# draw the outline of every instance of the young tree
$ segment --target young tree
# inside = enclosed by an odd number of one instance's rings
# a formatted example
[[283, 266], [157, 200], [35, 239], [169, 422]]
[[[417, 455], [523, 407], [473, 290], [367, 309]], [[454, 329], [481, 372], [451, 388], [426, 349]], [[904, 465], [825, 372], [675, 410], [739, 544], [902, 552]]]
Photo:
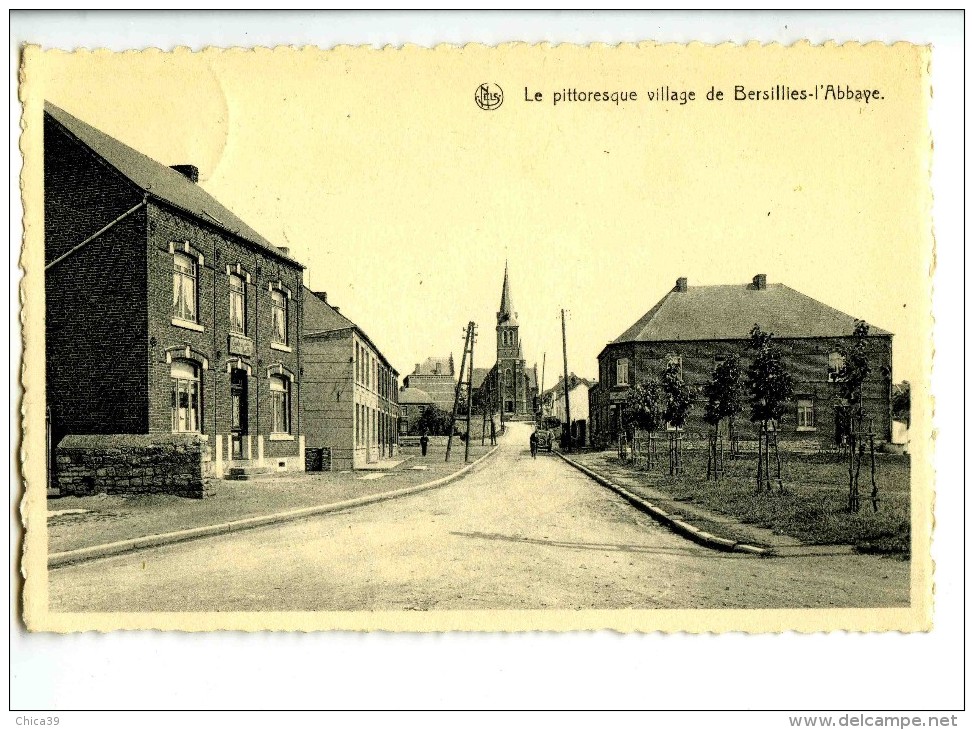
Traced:
[[669, 437], [670, 471], [671, 475], [678, 475], [681, 469], [682, 456], [680, 446], [682, 437], [679, 432], [683, 429], [697, 396], [696, 388], [684, 382], [679, 364], [671, 362], [664, 371], [660, 383], [660, 387], [663, 397], [663, 421], [676, 429]]
[[747, 373], [747, 386], [750, 398], [750, 421], [759, 424], [758, 457], [758, 491], [771, 490], [769, 447], [774, 446], [777, 468], [777, 480], [781, 488], [781, 466], [777, 446], [777, 439], [769, 430], [769, 424], [780, 422], [793, 391], [793, 381], [785, 366], [780, 348], [774, 343], [772, 333], [763, 331], [756, 323], [750, 332], [750, 347], [754, 354]]
[[623, 425], [627, 434], [632, 433], [632, 442], [635, 443], [635, 432], [637, 428], [649, 432], [650, 442], [647, 452], [647, 469], [652, 468], [653, 464], [653, 434], [665, 424], [663, 416], [663, 398], [661, 389], [658, 381], [654, 379], [649, 379], [632, 386], [627, 394], [627, 398], [623, 405]]
[[710, 381], [702, 387], [707, 400], [704, 410], [704, 420], [714, 428], [710, 438], [710, 453], [708, 457], [708, 480], [713, 475], [716, 481], [722, 471], [722, 448], [718, 450], [720, 423], [726, 419], [729, 424], [729, 428], [733, 430], [733, 421], [743, 408], [743, 374], [737, 354], [732, 354], [716, 365]]
[[416, 422], [414, 429], [417, 434], [425, 434], [435, 436], [449, 435], [451, 420], [451, 414], [435, 405], [430, 405], [421, 415]]
[[[861, 320], [856, 320], [851, 342], [841, 350], [844, 361], [838, 373], [839, 396], [847, 403], [848, 425], [849, 501], [848, 506], [849, 512], [856, 512], [860, 509], [859, 474], [865, 444], [861, 441], [865, 414], [863, 400], [863, 386], [871, 372], [868, 354], [868, 343], [869, 325]], [[871, 454], [874, 448], [870, 438]], [[874, 507], [876, 502], [874, 493]]]

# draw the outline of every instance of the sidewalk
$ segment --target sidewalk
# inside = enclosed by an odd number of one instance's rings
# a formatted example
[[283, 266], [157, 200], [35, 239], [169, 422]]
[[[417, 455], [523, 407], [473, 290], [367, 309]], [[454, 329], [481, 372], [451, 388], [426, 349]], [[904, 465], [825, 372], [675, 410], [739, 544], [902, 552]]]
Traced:
[[[295, 518], [303, 515], [284, 516], [293, 512], [335, 506], [350, 507], [349, 502], [366, 503], [403, 490], [416, 491], [438, 485], [464, 469], [463, 450], [454, 450], [450, 463], [445, 463], [443, 451], [430, 453], [424, 458], [404, 448], [403, 462], [390, 471], [303, 472], [275, 474], [249, 481], [212, 480], [208, 497], [198, 500], [166, 495], [98, 495], [90, 497], [66, 497], [48, 500], [48, 556], [152, 537], [145, 544], [166, 544], [156, 536], [174, 535], [172, 542], [197, 536], [195, 531], [217, 526], [229, 533], [232, 523], [249, 520], [259, 521], [263, 524]], [[491, 448], [471, 445], [471, 461], [475, 462], [491, 453]], [[95, 557], [99, 551], [95, 549], [89, 557]], [[281, 514], [281, 520], [271, 518]], [[130, 550], [143, 545], [131, 545]]]
[[561, 457], [611, 485], [625, 497], [650, 514], [656, 519], [688, 537], [713, 548], [779, 556], [845, 555], [856, 552], [851, 544], [809, 544], [799, 539], [759, 525], [744, 522], [734, 516], [677, 498], [657, 485], [651, 484], [652, 477], [628, 465], [620, 465], [604, 452], [586, 452], [568, 455], [558, 452]]

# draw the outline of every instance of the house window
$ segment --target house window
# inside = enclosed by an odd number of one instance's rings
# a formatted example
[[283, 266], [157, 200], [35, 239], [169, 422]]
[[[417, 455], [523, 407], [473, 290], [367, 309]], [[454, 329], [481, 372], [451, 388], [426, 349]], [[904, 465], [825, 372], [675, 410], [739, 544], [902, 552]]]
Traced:
[[630, 385], [629, 372], [629, 358], [621, 358], [616, 361], [616, 385]]
[[179, 319], [191, 322], [197, 322], [197, 284], [198, 276], [197, 261], [191, 256], [181, 253], [174, 253], [173, 283], [173, 317]]
[[270, 378], [270, 386], [272, 421], [272, 433], [289, 434], [291, 426], [290, 411], [290, 381], [285, 377], [273, 374]]
[[200, 385], [199, 368], [194, 362], [183, 360], [175, 360], [170, 365], [171, 389], [172, 430], [175, 433], [188, 432], [199, 432], [201, 420], [200, 409]]
[[272, 341], [282, 345], [287, 345], [287, 322], [288, 318], [287, 305], [287, 299], [284, 293], [276, 289], [271, 291], [272, 319]]
[[827, 373], [829, 382], [837, 382], [841, 379], [840, 376], [841, 371], [845, 364], [845, 358], [840, 352], [831, 352], [828, 356], [828, 368]]
[[798, 430], [814, 430], [815, 424], [814, 403], [812, 399], [799, 399], [797, 402], [797, 424]]
[[243, 277], [236, 275], [230, 275], [229, 280], [229, 301], [230, 331], [239, 334], [245, 334], [246, 330], [246, 298], [245, 281]]

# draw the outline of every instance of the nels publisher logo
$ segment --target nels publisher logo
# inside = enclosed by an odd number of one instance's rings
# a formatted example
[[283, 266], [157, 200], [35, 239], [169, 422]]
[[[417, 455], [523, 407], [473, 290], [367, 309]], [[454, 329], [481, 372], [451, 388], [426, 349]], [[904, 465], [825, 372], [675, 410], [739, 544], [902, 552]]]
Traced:
[[494, 110], [498, 108], [502, 105], [504, 96], [503, 91], [498, 84], [484, 83], [478, 86], [475, 95], [475, 101], [481, 110]]

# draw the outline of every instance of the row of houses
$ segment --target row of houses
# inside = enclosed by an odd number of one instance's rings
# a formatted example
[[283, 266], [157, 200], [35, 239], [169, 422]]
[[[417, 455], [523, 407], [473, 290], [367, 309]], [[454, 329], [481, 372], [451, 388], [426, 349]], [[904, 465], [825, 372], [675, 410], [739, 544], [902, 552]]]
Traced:
[[[46, 383], [49, 447], [55, 488], [59, 472], [76, 472], [78, 463], [89, 464], [91, 474], [71, 476], [65, 491], [117, 490], [170, 491], [173, 475], [166, 473], [160, 452], [198, 449], [207, 472], [218, 475], [255, 469], [355, 468], [393, 457], [397, 449], [399, 374], [366, 332], [329, 303], [325, 292], [311, 292], [305, 285], [304, 268], [285, 247], [273, 245], [198, 185], [198, 169], [188, 164], [167, 167], [49, 103], [44, 108]], [[84, 447], [59, 457], [59, 448], [81, 443]]]

